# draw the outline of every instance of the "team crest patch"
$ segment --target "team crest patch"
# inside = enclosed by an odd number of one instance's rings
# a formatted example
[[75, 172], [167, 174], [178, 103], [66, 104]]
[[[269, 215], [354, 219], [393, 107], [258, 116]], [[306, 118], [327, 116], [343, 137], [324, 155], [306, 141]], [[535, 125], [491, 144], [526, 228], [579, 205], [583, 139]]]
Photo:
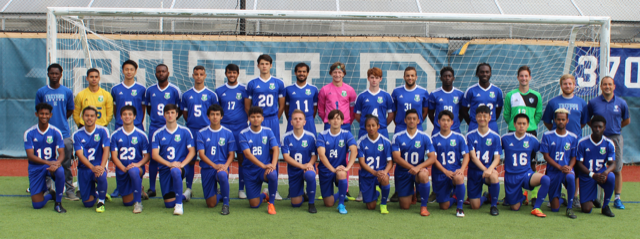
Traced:
[[220, 138], [218, 143], [220, 146], [224, 146], [225, 144], [225, 139], [224, 138]]
[[459, 99], [457, 96], [454, 96], [453, 99], [453, 103], [456, 104], [458, 103]]
[[51, 136], [47, 136], [46, 143], [48, 144], [52, 144], [53, 142], [53, 137]]
[[415, 95], [414, 97], [414, 101], [419, 102], [420, 100], [420, 96], [419, 95]]
[[420, 141], [416, 141], [414, 144], [414, 145], [416, 148], [420, 148], [421, 146], [421, 142]]
[[528, 148], [529, 146], [529, 141], [524, 141], [523, 144], [523, 148]]
[[301, 143], [301, 146], [305, 148], [308, 147], [308, 143], [307, 140], [303, 140]]
[[450, 146], [456, 146], [457, 145], [456, 140], [452, 139], [451, 141], [450, 139]]
[[377, 99], [378, 104], [379, 103], [382, 103], [383, 101], [383, 99], [380, 95]]
[[98, 96], [98, 100], [99, 102], [103, 102], [104, 101], [104, 97], [102, 96]]
[[338, 145], [340, 147], [344, 147], [345, 145], [344, 140], [339, 140]]
[[306, 89], [305, 92], [306, 95], [311, 95], [311, 93], [310, 89]]
[[132, 137], [131, 141], [132, 145], [133, 143], [134, 145], [138, 143], [138, 141], [137, 137]]
[[382, 144], [378, 144], [377, 150], [378, 148], [379, 151], [383, 151], [384, 149], [384, 145]]
[[100, 142], [100, 135], [99, 134], [95, 134], [94, 137], [94, 141], [98, 142], [99, 140]]
[[207, 101], [208, 98], [207, 95], [202, 95], [201, 98], [202, 101]]
[[343, 90], [341, 93], [342, 96], [345, 97], [347, 96], [347, 92]]
[[494, 92], [492, 90], [489, 95], [491, 99], [492, 98], [495, 98], [496, 97]]
[[262, 142], [263, 144], [267, 144], [267, 136], [263, 136], [262, 138]]
[[269, 88], [270, 90], [274, 90], [275, 88], [275, 84], [274, 83], [270, 83]]
[[171, 96], [170, 93], [169, 94], [168, 92], [164, 94], [164, 98], [166, 99], [170, 99]]
[[570, 148], [570, 143], [567, 142], [564, 147], [565, 150], [569, 150]]
[[135, 89], [131, 91], [131, 95], [134, 96], [138, 95], [137, 94], [137, 89], [136, 91]]
[[604, 155], [605, 153], [606, 155], [606, 147], [601, 147], [600, 150], [600, 154]]
[[486, 144], [487, 146], [491, 146], [492, 144], [492, 138], [491, 140], [490, 138], [486, 140]]
[[176, 142], [180, 142], [181, 140], [181, 139], [180, 135], [176, 135], [175, 134], [174, 139]]
[[529, 102], [532, 103], [534, 102], [534, 99], [533, 98], [529, 98]]
[[241, 93], [237, 93], [236, 95], [236, 99], [240, 100], [241, 98], [242, 100], [242, 94]]

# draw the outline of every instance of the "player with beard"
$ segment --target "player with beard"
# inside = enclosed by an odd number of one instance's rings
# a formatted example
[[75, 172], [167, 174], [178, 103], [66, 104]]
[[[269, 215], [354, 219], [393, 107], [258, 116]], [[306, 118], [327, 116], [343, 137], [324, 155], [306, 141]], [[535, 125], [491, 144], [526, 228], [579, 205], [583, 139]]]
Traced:
[[284, 111], [288, 120], [286, 131], [286, 133], [294, 129], [291, 123], [292, 118], [292, 114], [295, 109], [298, 109], [304, 112], [306, 119], [306, 123], [304, 127], [304, 130], [311, 132], [314, 136], [317, 135], [314, 119], [317, 111], [319, 89], [315, 86], [307, 83], [307, 79], [310, 69], [308, 65], [304, 63], [298, 63], [294, 69], [297, 80], [295, 84], [290, 85], [285, 88], [285, 106]]

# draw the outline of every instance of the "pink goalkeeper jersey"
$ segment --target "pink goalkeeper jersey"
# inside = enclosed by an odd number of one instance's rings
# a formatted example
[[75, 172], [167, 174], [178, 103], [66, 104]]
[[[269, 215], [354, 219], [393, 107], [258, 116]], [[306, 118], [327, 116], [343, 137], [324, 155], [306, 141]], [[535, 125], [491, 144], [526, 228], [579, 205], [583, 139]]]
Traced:
[[338, 109], [342, 111], [345, 117], [344, 122], [346, 124], [352, 123], [354, 116], [353, 110], [357, 96], [354, 89], [350, 86], [343, 82], [342, 86], [340, 87], [335, 86], [333, 83], [330, 83], [321, 88], [318, 97], [318, 114], [322, 119], [324, 123], [328, 123], [328, 116], [329, 112], [335, 109]]

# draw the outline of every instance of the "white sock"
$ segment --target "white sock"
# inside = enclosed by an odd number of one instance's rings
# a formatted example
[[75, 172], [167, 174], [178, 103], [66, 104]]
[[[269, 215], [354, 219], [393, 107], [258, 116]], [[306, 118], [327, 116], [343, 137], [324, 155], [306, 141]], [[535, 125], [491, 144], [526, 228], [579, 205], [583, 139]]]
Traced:
[[104, 205], [104, 200], [100, 200], [102, 199], [98, 200], [98, 203], [103, 203]]

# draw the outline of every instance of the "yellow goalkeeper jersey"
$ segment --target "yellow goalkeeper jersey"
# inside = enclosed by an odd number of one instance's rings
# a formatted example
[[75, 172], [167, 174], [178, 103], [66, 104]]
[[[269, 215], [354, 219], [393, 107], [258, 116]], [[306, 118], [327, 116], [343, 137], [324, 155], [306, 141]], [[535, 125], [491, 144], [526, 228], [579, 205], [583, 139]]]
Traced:
[[107, 126], [111, 120], [113, 116], [113, 108], [114, 106], [113, 99], [110, 93], [105, 90], [101, 88], [96, 92], [92, 92], [88, 87], [83, 90], [77, 94], [74, 100], [75, 104], [75, 108], [73, 116], [76, 124], [80, 125], [84, 125], [84, 121], [82, 120], [81, 113], [84, 108], [88, 106], [95, 106], [98, 110], [96, 125]]

